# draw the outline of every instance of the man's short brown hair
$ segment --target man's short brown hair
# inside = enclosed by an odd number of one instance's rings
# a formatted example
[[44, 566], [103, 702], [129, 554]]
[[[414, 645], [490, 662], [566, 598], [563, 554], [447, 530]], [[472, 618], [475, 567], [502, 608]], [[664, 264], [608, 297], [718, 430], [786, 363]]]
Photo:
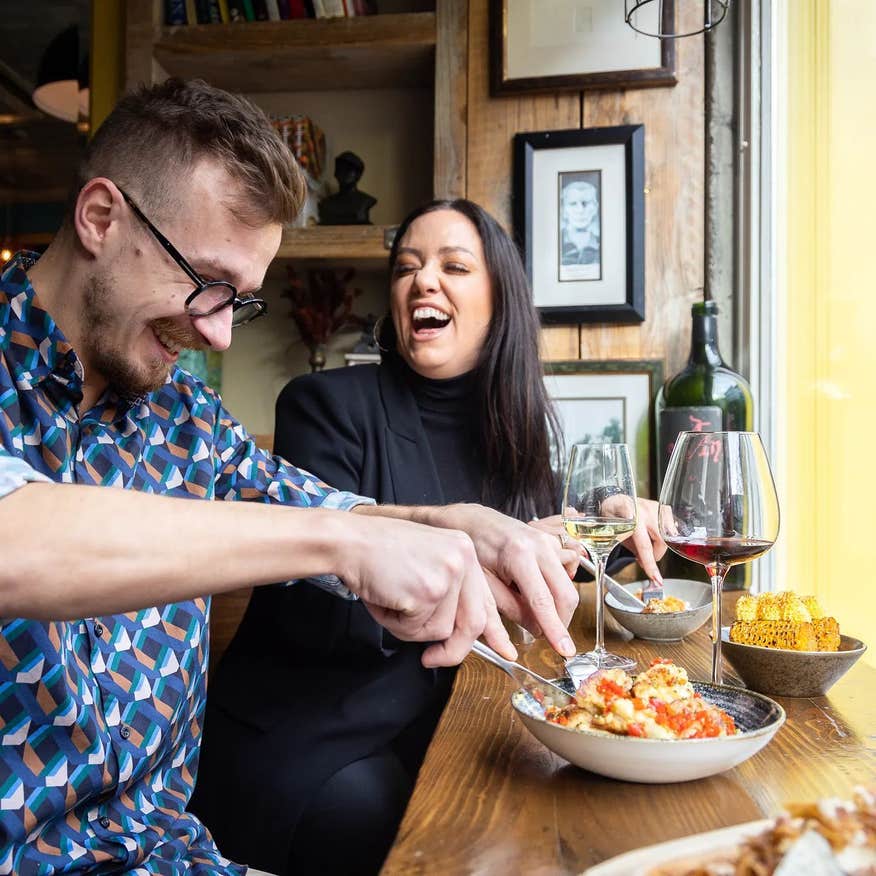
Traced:
[[294, 157], [275, 131], [264, 112], [248, 100], [198, 80], [187, 81], [171, 78], [157, 85], [142, 86], [122, 97], [91, 139], [80, 167], [76, 192], [94, 177], [107, 177], [134, 196], [144, 210], [159, 221], [179, 205], [178, 192], [194, 165], [205, 158], [221, 164], [240, 189], [226, 193], [225, 203], [240, 220], [252, 225], [292, 222], [299, 212], [306, 194], [306, 183]]

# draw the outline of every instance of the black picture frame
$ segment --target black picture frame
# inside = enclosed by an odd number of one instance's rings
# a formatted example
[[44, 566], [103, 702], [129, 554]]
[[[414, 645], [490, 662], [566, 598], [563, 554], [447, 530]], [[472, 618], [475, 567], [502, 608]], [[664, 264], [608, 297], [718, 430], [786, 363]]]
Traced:
[[[612, 89], [674, 86], [677, 82], [675, 43], [673, 39], [660, 39], [660, 65], [644, 68], [632, 66], [628, 69], [618, 69], [614, 63], [611, 70], [595, 69], [586, 63], [586, 52], [577, 52], [582, 59], [580, 71], [561, 75], [515, 75], [509, 64], [508, 42], [517, 27], [508, 0], [490, 0], [490, 84], [492, 97], [532, 92], [582, 91], [593, 89]], [[637, 40], [636, 32], [623, 22], [623, 10], [616, 2], [609, 2], [605, 4], [605, 13], [614, 15], [623, 26], [621, 42]], [[675, 0], [662, 0], [662, 32], [675, 32]], [[623, 55], [624, 45], [612, 43], [613, 50]], [[523, 34], [529, 30], [524, 21], [518, 30]], [[542, 57], [549, 57], [555, 53], [541, 52]]]
[[[520, 133], [514, 136], [513, 203], [512, 207], [514, 230], [533, 292], [533, 299], [544, 323], [637, 323], [645, 320], [645, 130], [642, 124], [594, 128]], [[584, 188], [598, 171], [600, 175], [595, 248], [576, 249], [567, 239], [563, 223], [570, 209], [563, 203], [565, 191]], [[576, 261], [592, 262], [595, 254], [599, 264], [598, 275], [591, 268], [573, 267]], [[545, 150], [562, 150], [551, 155]]]
[[[587, 417], [587, 431], [596, 428], [594, 439], [600, 441], [621, 441], [628, 444], [636, 475], [636, 487], [639, 495], [646, 498], [657, 498], [656, 434], [654, 412], [656, 396], [663, 382], [664, 364], [662, 360], [566, 360], [543, 362], [545, 386], [561, 420], [566, 455], [572, 443], [581, 443], [581, 429], [576, 430], [569, 417]], [[599, 434], [599, 414], [610, 416], [613, 404], [622, 411], [623, 431], [621, 435]], [[592, 403], [593, 409], [588, 411], [588, 403]]]

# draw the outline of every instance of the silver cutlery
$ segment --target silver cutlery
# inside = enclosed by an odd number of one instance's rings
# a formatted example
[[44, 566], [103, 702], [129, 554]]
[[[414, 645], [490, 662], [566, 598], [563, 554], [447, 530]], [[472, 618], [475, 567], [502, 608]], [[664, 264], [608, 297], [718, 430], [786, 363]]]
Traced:
[[472, 647], [472, 651], [482, 658], [506, 672], [543, 707], [547, 705], [562, 707], [572, 702], [573, 697], [557, 685], [534, 672], [521, 664], [507, 660], [485, 644], [479, 641], [475, 641]]
[[[641, 600], [621, 586], [621, 585], [609, 576], [605, 575], [603, 579], [607, 588], [624, 606], [641, 611], [645, 606], [645, 602]], [[595, 574], [595, 568], [591, 561], [585, 557], [581, 557], [579, 561], [580, 566], [591, 574]]]

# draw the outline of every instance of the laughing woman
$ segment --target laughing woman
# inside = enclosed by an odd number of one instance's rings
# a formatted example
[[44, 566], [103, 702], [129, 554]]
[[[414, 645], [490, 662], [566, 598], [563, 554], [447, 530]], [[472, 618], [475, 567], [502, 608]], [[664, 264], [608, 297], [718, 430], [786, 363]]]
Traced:
[[[380, 332], [382, 364], [339, 369], [293, 379], [277, 402], [275, 451], [337, 487], [376, 498], [381, 503], [432, 505], [478, 501], [525, 521], [556, 513], [558, 492], [551, 456], [558, 428], [544, 387], [538, 351], [539, 325], [516, 246], [495, 220], [477, 205], [465, 200], [432, 202], [411, 214], [400, 226], [391, 253], [391, 315]], [[306, 584], [287, 588], [259, 588], [211, 686], [195, 808], [213, 832], [223, 852], [277, 873], [377, 873], [393, 840], [429, 742], [449, 694], [453, 671], [426, 669], [421, 665], [422, 646], [397, 640], [378, 625], [359, 602], [344, 602]]]

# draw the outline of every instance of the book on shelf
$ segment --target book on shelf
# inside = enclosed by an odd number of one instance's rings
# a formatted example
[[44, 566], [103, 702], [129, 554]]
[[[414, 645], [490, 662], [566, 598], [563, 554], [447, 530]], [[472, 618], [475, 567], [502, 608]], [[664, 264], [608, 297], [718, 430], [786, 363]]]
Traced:
[[165, 0], [165, 24], [169, 26], [187, 24], [187, 20], [185, 4], [185, 0]]
[[278, 21], [281, 19], [278, 0], [265, 0], [265, 4], [269, 20]]
[[246, 21], [246, 17], [243, 0], [226, 0], [229, 14], [229, 21], [232, 23], [241, 23]]
[[196, 0], [184, 0], [184, 2], [186, 13], [186, 23], [189, 25], [194, 25], [198, 23], [197, 9]]
[[344, 0], [313, 0], [313, 5], [315, 17], [320, 18], [347, 17], [347, 13]]
[[219, 9], [222, 23], [229, 23], [231, 19], [230, 18], [230, 12], [228, 0], [218, 0]]
[[[293, 19], [309, 18], [313, 17], [312, 12], [309, 8], [305, 0], [283, 0], [288, 7], [289, 13], [288, 18]], [[282, 6], [281, 13], [282, 15]]]

